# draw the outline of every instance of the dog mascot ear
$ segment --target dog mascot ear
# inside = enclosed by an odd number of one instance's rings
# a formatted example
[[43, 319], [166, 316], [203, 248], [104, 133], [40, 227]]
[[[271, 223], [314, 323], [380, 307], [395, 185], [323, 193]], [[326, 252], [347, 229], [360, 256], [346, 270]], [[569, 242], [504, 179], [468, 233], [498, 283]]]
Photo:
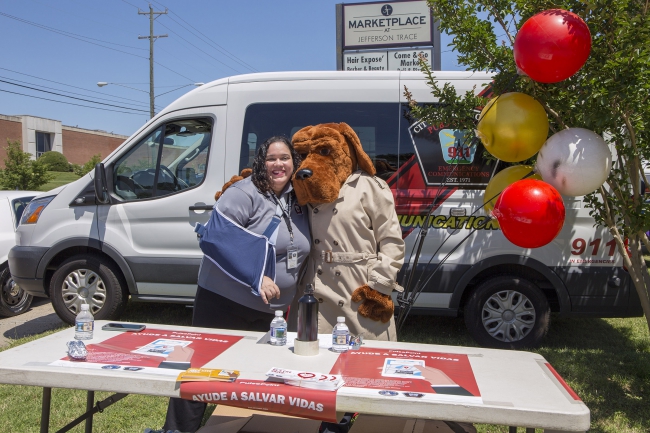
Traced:
[[227, 189], [233, 184], [248, 177], [252, 174], [252, 168], [244, 168], [239, 175], [233, 175], [230, 180], [224, 184], [221, 190], [216, 192], [214, 197], [216, 202], [219, 198], [223, 193]]
[[348, 124], [342, 122], [338, 124], [338, 130], [345, 138], [352, 151], [356, 157], [358, 168], [373, 176], [376, 174], [376, 170], [369, 156], [364, 151], [357, 135], [354, 131]]

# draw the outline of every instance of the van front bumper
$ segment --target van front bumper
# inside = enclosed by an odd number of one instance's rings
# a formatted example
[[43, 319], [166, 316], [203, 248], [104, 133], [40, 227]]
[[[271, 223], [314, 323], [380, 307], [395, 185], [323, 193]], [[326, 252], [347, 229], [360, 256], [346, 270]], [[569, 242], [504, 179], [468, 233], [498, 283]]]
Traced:
[[48, 297], [44, 285], [44, 278], [37, 278], [37, 270], [40, 262], [49, 249], [48, 247], [14, 246], [10, 251], [8, 255], [8, 261], [11, 274], [14, 281], [25, 291], [33, 296]]

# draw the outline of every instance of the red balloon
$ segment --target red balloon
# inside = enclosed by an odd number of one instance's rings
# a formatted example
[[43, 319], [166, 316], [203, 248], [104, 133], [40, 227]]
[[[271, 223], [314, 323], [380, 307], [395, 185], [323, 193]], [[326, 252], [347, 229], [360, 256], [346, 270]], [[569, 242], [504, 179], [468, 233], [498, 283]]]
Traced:
[[517, 67], [535, 81], [546, 83], [555, 83], [571, 77], [583, 66], [589, 55], [591, 47], [591, 37], [589, 29], [585, 22], [576, 14], [562, 9], [552, 9], [538, 13], [527, 20], [517, 33], [514, 45], [514, 57]]
[[548, 183], [533, 179], [523, 179], [512, 184], [503, 190], [496, 203], [492, 213], [496, 217], [505, 236], [512, 243], [523, 248], [535, 248], [543, 246], [551, 242], [559, 233], [562, 228], [565, 218], [565, 210], [562, 198], [558, 191]]

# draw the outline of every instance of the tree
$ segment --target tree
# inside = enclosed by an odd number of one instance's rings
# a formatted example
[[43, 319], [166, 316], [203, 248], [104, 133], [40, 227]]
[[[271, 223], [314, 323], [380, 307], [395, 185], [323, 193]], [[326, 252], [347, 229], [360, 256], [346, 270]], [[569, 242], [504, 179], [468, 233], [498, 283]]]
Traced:
[[8, 145], [5, 149], [8, 157], [4, 159], [5, 169], [0, 172], [0, 188], [4, 189], [35, 190], [48, 182], [52, 179], [52, 175], [48, 171], [47, 165], [37, 160], [30, 160], [31, 154], [23, 151], [20, 141], [15, 141], [7, 140]]
[[77, 176], [82, 177], [88, 173], [88, 172], [92, 171], [97, 163], [101, 162], [101, 154], [96, 154], [91, 157], [91, 159], [82, 165], [72, 164], [72, 170]]
[[[650, 275], [642, 254], [642, 244], [650, 249], [646, 232], [650, 227], [650, 201], [645, 201], [642, 185], [650, 185], [644, 174], [644, 166], [650, 162], [650, 3], [644, 0], [561, 0], [557, 2], [542, 0], [427, 0], [434, 16], [440, 20], [440, 30], [453, 36], [452, 47], [459, 53], [458, 61], [470, 70], [494, 72], [493, 90], [495, 95], [513, 91], [522, 92], [532, 96], [540, 102], [548, 114], [551, 133], [570, 127], [582, 127], [603, 135], [615, 149], [612, 170], [604, 186], [586, 197], [585, 201], [597, 223], [607, 228], [613, 237], [638, 294], [650, 330]], [[559, 8], [568, 10], [580, 16], [589, 27], [592, 38], [592, 49], [586, 64], [572, 77], [555, 84], [542, 84], [517, 73], [512, 49], [517, 31], [529, 17], [541, 11]], [[421, 61], [433, 94], [441, 103], [436, 106], [417, 106], [405, 88], [415, 116], [437, 123], [441, 122], [458, 129], [473, 129], [477, 126], [472, 108], [485, 105], [487, 100], [475, 96], [473, 92], [458, 96], [451, 85], [437, 86], [434, 73]]]

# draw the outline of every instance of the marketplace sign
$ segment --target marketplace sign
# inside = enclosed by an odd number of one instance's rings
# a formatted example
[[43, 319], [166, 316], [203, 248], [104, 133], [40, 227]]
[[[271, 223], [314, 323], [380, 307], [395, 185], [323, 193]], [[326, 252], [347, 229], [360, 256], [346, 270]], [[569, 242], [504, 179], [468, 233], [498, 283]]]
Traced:
[[433, 46], [433, 20], [426, 2], [422, 0], [409, 1], [343, 4], [343, 50], [411, 46]]
[[423, 56], [431, 69], [432, 67], [431, 63], [432, 53], [432, 49], [426, 49], [422, 50], [414, 49], [406, 50], [359, 52], [343, 53], [343, 70], [350, 71], [420, 71], [419, 57]]

